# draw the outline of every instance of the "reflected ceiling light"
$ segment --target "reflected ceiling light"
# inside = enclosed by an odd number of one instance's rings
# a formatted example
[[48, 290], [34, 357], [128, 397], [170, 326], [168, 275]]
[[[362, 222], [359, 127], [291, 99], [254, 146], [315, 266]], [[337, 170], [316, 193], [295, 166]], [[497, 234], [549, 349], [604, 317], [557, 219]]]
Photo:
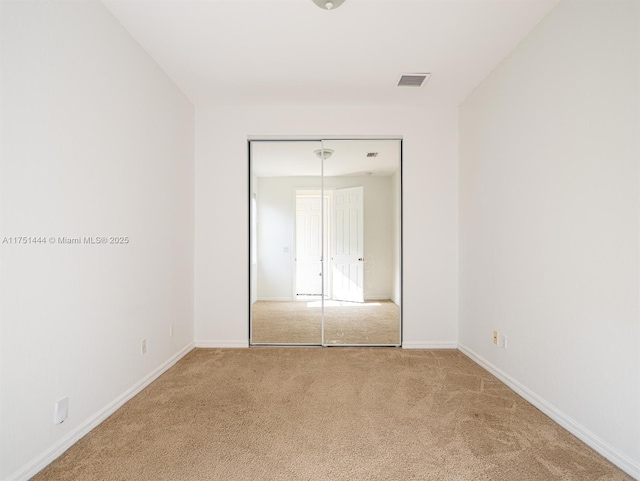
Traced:
[[337, 8], [343, 4], [345, 0], [312, 0], [318, 7], [327, 10], [331, 10]]
[[319, 149], [314, 151], [317, 157], [323, 160], [326, 160], [331, 157], [334, 152], [334, 150], [330, 149]]

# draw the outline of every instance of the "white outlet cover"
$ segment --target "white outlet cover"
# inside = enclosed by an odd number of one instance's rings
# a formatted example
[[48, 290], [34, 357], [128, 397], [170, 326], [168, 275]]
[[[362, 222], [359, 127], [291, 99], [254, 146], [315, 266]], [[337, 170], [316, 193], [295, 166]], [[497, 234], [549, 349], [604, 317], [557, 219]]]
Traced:
[[54, 423], [59, 424], [63, 422], [67, 419], [68, 415], [69, 403], [69, 399], [70, 398], [66, 397], [56, 402], [54, 410]]

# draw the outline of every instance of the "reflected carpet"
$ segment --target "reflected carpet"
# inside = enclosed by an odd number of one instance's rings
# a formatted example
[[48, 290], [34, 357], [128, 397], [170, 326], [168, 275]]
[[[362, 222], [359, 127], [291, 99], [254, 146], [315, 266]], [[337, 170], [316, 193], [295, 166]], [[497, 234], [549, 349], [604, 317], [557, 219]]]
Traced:
[[[400, 345], [400, 332], [399, 328], [400, 310], [399, 306], [389, 300], [371, 301], [360, 303], [325, 300], [325, 344], [351, 344]], [[252, 307], [252, 343], [289, 344], [322, 344], [322, 311], [320, 301], [256, 301]]]

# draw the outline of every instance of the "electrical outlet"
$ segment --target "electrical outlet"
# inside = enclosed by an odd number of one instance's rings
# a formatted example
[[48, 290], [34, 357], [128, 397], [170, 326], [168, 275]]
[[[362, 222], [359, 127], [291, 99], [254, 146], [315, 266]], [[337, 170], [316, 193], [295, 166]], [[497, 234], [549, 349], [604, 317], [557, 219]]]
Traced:
[[143, 339], [141, 342], [141, 353], [144, 354], [147, 352], [147, 344], [146, 339]]
[[169, 336], [172, 337], [173, 337], [173, 324], [170, 324], [169, 329]]
[[499, 347], [503, 349], [507, 349], [507, 337], [505, 334], [501, 334], [499, 337]]
[[54, 423], [57, 424], [63, 423], [67, 419], [68, 415], [69, 403], [69, 398], [65, 397], [55, 403], [54, 410]]
[[499, 335], [498, 331], [493, 331], [493, 344], [498, 345], [498, 339]]

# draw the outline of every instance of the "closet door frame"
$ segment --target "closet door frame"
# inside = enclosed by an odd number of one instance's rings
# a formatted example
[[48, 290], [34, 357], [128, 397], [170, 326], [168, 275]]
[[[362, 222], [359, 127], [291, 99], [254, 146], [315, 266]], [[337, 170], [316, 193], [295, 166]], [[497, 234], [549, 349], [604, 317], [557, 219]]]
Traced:
[[[247, 191], [248, 207], [247, 211], [248, 239], [248, 304], [248, 330], [249, 336], [248, 343], [250, 347], [279, 346], [286, 346], [290, 347], [303, 346], [332, 347], [402, 347], [403, 339], [403, 308], [404, 284], [403, 268], [404, 264], [403, 217], [403, 140], [402, 136], [380, 136], [373, 135], [369, 136], [247, 136]], [[298, 343], [281, 343], [253, 342], [252, 311], [252, 300], [254, 294], [252, 264], [255, 254], [255, 213], [253, 207], [255, 200], [253, 193], [252, 142], [310, 142], [317, 141], [324, 148], [323, 141], [351, 141], [378, 141], [382, 140], [397, 141], [399, 146], [398, 185], [398, 214], [399, 218], [398, 247], [398, 272], [399, 306], [398, 329], [399, 338], [398, 343], [388, 344], [368, 344], [364, 343], [346, 344], [326, 344], [324, 338], [324, 301], [325, 293], [321, 296], [322, 304], [322, 336], [321, 343]], [[321, 161], [321, 191], [324, 195], [324, 165]], [[323, 258], [323, 271], [326, 267], [328, 260]]]

